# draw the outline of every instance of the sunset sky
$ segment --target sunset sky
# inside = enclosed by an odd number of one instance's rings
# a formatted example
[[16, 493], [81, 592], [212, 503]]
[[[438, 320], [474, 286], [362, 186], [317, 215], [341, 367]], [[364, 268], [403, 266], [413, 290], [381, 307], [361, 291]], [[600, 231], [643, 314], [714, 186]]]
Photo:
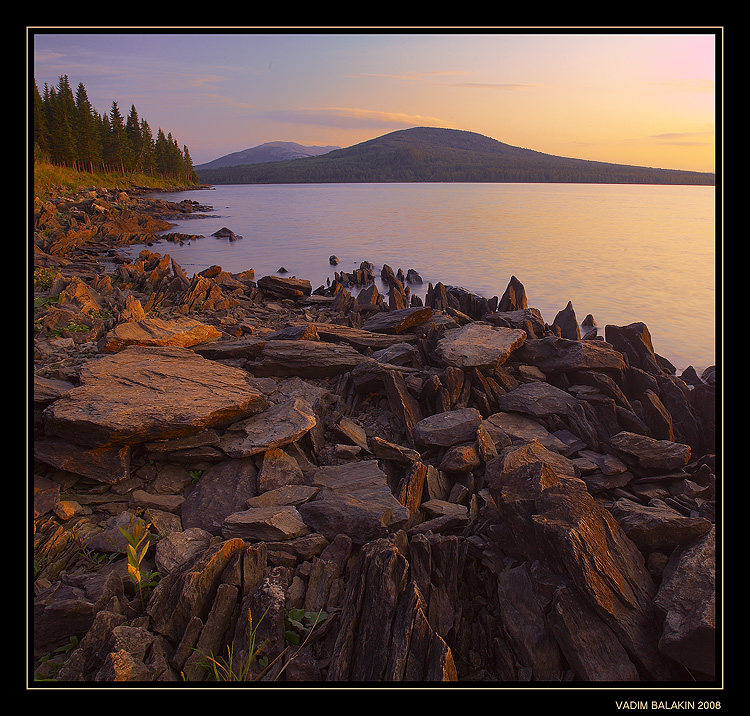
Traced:
[[155, 133], [158, 128], [171, 132], [180, 145], [187, 145], [195, 165], [269, 141], [294, 141], [304, 144], [349, 146], [396, 130], [417, 126], [447, 127], [477, 132], [508, 144], [562, 156], [654, 167], [715, 172], [716, 51], [720, 36], [712, 29], [504, 29], [323, 29], [146, 30], [127, 31], [87, 30], [29, 28], [31, 74], [39, 87], [56, 85], [61, 75], [67, 75], [73, 90], [82, 82], [95, 109], [107, 114], [114, 99], [125, 116], [133, 104]]

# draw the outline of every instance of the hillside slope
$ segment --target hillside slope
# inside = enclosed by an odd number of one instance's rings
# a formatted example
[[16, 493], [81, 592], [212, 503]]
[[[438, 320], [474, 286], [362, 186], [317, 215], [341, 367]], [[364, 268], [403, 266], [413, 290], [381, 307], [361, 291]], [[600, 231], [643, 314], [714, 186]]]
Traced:
[[202, 182], [217, 184], [248, 183], [406, 182], [561, 182], [612, 183], [687, 184], [714, 185], [714, 173], [707, 173], [639, 167], [555, 156], [506, 144], [480, 134], [461, 130], [418, 127], [394, 132], [347, 148], [335, 150], [318, 157], [215, 169], [195, 168]]

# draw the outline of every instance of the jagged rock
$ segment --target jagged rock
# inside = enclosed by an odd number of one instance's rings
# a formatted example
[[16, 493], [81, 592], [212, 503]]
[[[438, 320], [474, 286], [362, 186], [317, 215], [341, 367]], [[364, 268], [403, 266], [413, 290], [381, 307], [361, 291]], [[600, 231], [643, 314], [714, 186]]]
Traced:
[[552, 324], [560, 329], [560, 336], [565, 339], [576, 340], [581, 340], [580, 330], [573, 307], [572, 302], [569, 301], [565, 308], [556, 315]]
[[133, 346], [113, 355], [88, 361], [81, 369], [79, 385], [44, 410], [45, 425], [50, 434], [81, 445], [99, 448], [177, 437], [197, 432], [211, 425], [239, 418], [264, 409], [268, 403], [265, 396], [253, 386], [244, 371], [206, 360], [187, 349], [173, 347], [163, 348]]
[[460, 328], [446, 331], [437, 346], [437, 353], [445, 364], [463, 369], [478, 368], [494, 368], [503, 364], [513, 351], [522, 346], [526, 339], [526, 334], [523, 330], [491, 326], [481, 322], [472, 322]]
[[408, 682], [451, 681], [457, 678], [451, 651], [431, 626], [426, 615], [427, 606], [415, 583], [408, 580], [408, 563], [396, 548], [384, 538], [368, 543], [363, 549], [355, 572], [350, 579], [327, 681], [404, 681]]
[[173, 532], [166, 535], [156, 543], [155, 562], [160, 573], [164, 574], [171, 571], [183, 563], [201, 553], [210, 545], [214, 535], [207, 531], [197, 527], [191, 527], [183, 531]]
[[99, 344], [99, 350], [104, 353], [116, 353], [131, 345], [152, 346], [178, 346], [187, 348], [205, 342], [216, 340], [222, 335], [216, 328], [184, 315], [168, 321], [158, 318], [145, 318], [139, 321], [132, 321], [120, 323], [102, 338]]
[[302, 399], [291, 399], [285, 402], [270, 408], [261, 414], [233, 423], [227, 430], [220, 442], [221, 449], [230, 457], [239, 458], [254, 455], [275, 448], [282, 447], [299, 439], [316, 425], [317, 419], [311, 405]]
[[524, 286], [515, 276], [511, 276], [509, 283], [503, 295], [500, 300], [498, 307], [498, 311], [502, 312], [522, 310], [527, 308], [527, 299]]
[[501, 516], [516, 537], [516, 546], [526, 559], [538, 559], [555, 571], [562, 570], [588, 604], [613, 632], [640, 671], [654, 679], [668, 679], [674, 673], [671, 665], [658, 652], [656, 641], [657, 619], [653, 605], [656, 588], [639, 551], [627, 537], [609, 512], [594, 501], [581, 480], [553, 469], [549, 462], [527, 462], [514, 469], [503, 469], [499, 459], [486, 465], [489, 488]]
[[715, 675], [716, 659], [716, 580], [715, 527], [695, 541], [680, 547], [672, 553], [662, 575], [662, 581], [655, 599], [656, 606], [665, 613], [664, 627], [659, 642], [659, 649], [671, 658], [689, 668], [710, 676]]
[[659, 375], [661, 371], [653, 346], [650, 333], [647, 326], [641, 321], [624, 326], [605, 325], [605, 340], [615, 349], [627, 357], [630, 366], [641, 369], [650, 374]]
[[154, 631], [166, 637], [173, 645], [177, 645], [186, 633], [186, 628], [193, 618], [197, 617], [203, 621], [207, 618], [214, 600], [219, 585], [230, 576], [224, 571], [232, 565], [242, 574], [246, 591], [250, 590], [266, 572], [266, 545], [250, 546], [240, 539], [231, 539], [212, 546], [194, 558], [183, 563], [162, 578], [155, 587], [147, 606], [147, 613], [151, 617]]

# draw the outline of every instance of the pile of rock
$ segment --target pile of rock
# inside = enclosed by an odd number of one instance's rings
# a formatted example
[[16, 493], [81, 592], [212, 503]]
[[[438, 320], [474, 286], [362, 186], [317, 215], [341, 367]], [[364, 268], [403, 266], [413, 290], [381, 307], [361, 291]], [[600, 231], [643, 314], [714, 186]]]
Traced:
[[[569, 337], [575, 317], [570, 303], [549, 326], [527, 302], [523, 285], [513, 276], [503, 297], [488, 300], [444, 284], [430, 285], [424, 305], [407, 297], [401, 279], [385, 266], [390, 300], [352, 297], [341, 281], [318, 291], [299, 279], [228, 274], [216, 266], [189, 279], [171, 258], [147, 251], [130, 263], [94, 230], [89, 241], [50, 235], [70, 224], [70, 210], [44, 206], [37, 217], [36, 266], [47, 272], [47, 284], [35, 292], [34, 393], [34, 650], [37, 674], [62, 681], [207, 681], [206, 657], [232, 654], [236, 668], [260, 642], [264, 651], [245, 677], [282, 681], [709, 681], [715, 676], [716, 371], [679, 376], [653, 349], [646, 325], [606, 326], [605, 336]], [[154, 578], [144, 593], [128, 570], [126, 537], [140, 523], [153, 540], [138, 570]], [[302, 633], [294, 609], [318, 619]], [[76, 648], [46, 659], [74, 638]], [[120, 203], [136, 216], [135, 198]]]

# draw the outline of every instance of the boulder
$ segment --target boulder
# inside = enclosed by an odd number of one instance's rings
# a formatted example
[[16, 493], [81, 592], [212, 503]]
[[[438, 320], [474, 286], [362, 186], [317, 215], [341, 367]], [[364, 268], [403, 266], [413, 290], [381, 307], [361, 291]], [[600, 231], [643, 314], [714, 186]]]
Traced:
[[683, 515], [660, 500], [653, 498], [647, 506], [626, 498], [620, 498], [613, 503], [611, 511], [627, 536], [645, 552], [660, 550], [670, 554], [675, 547], [693, 542], [710, 531], [712, 527], [711, 521], [702, 517], [691, 517]]
[[116, 354], [91, 360], [81, 368], [79, 385], [46, 408], [43, 413], [46, 429], [49, 434], [80, 445], [101, 448], [184, 436], [198, 432], [212, 425], [229, 422], [263, 410], [267, 407], [267, 399], [253, 384], [244, 371], [205, 359], [185, 348], [132, 346]]
[[438, 342], [437, 353], [445, 364], [463, 369], [478, 368], [492, 369], [503, 364], [514, 350], [522, 346], [526, 339], [526, 334], [523, 330], [492, 326], [482, 322], [471, 322], [460, 328], [448, 330]]
[[282, 277], [271, 275], [259, 278], [256, 285], [265, 292], [273, 296], [284, 298], [298, 299], [306, 296], [310, 296], [312, 292], [312, 287], [310, 281], [306, 279], [298, 279], [291, 277]]

